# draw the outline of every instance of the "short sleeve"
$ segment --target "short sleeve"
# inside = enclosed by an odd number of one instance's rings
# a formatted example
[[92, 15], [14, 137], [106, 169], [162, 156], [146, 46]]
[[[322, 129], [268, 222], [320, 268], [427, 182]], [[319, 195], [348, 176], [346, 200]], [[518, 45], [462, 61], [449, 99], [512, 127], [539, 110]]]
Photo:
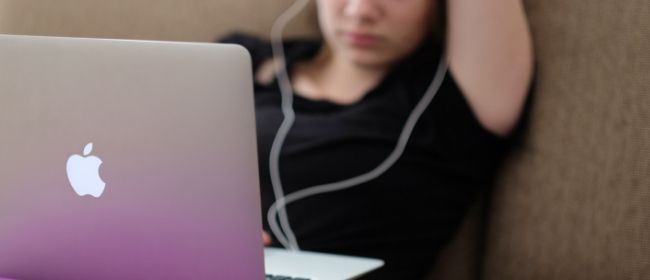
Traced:
[[455, 158], [461, 165], [463, 169], [467, 168], [471, 172], [463, 174], [472, 174], [479, 178], [488, 178], [493, 174], [499, 163], [512, 147], [518, 145], [527, 126], [528, 116], [534, 85], [534, 81], [530, 86], [528, 95], [518, 122], [512, 132], [506, 137], [498, 136], [485, 128], [478, 120], [452, 74], [448, 72], [441, 88], [441, 94], [437, 98], [438, 103], [433, 106], [432, 114], [439, 132], [437, 144], [451, 157]]

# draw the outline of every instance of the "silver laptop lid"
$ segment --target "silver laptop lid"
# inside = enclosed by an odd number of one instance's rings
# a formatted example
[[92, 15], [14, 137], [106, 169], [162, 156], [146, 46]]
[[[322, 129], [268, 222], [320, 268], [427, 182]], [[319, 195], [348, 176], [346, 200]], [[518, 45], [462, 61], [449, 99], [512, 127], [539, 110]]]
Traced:
[[263, 279], [263, 251], [260, 237], [261, 225], [251, 65], [249, 55], [240, 47], [229, 45], [41, 37], [0, 35], [0, 277], [23, 279]]

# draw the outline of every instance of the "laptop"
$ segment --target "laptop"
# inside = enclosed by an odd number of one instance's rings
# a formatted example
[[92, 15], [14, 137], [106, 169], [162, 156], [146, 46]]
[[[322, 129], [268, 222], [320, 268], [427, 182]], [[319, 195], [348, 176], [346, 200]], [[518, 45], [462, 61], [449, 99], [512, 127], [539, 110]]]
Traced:
[[260, 236], [262, 229], [258, 175], [252, 78], [250, 57], [241, 46], [212, 44], [0, 35], [0, 278], [25, 279], [282, 279], [268, 274], [307, 279], [352, 279], [381, 266], [383, 262], [379, 260], [305, 252], [298, 253], [263, 247]]

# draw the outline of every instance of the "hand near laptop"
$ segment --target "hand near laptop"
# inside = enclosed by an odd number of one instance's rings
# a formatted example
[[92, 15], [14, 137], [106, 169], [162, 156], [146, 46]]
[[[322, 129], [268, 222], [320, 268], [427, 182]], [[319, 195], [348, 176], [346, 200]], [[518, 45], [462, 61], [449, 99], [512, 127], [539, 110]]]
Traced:
[[270, 245], [272, 242], [272, 240], [270, 236], [267, 232], [263, 231], [262, 232], [262, 236], [263, 244], [265, 247]]

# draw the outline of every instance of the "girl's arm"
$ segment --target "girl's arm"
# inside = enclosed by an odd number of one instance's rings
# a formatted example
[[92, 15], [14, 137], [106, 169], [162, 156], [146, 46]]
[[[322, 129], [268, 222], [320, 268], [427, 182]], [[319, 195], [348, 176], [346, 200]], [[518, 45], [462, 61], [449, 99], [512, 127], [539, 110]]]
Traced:
[[447, 4], [448, 14], [448, 29], [447, 38], [450, 69], [477, 118], [486, 129], [500, 136], [506, 136], [516, 124], [522, 109], [531, 79], [533, 68], [533, 52], [530, 32], [521, 0], [448, 0]]

